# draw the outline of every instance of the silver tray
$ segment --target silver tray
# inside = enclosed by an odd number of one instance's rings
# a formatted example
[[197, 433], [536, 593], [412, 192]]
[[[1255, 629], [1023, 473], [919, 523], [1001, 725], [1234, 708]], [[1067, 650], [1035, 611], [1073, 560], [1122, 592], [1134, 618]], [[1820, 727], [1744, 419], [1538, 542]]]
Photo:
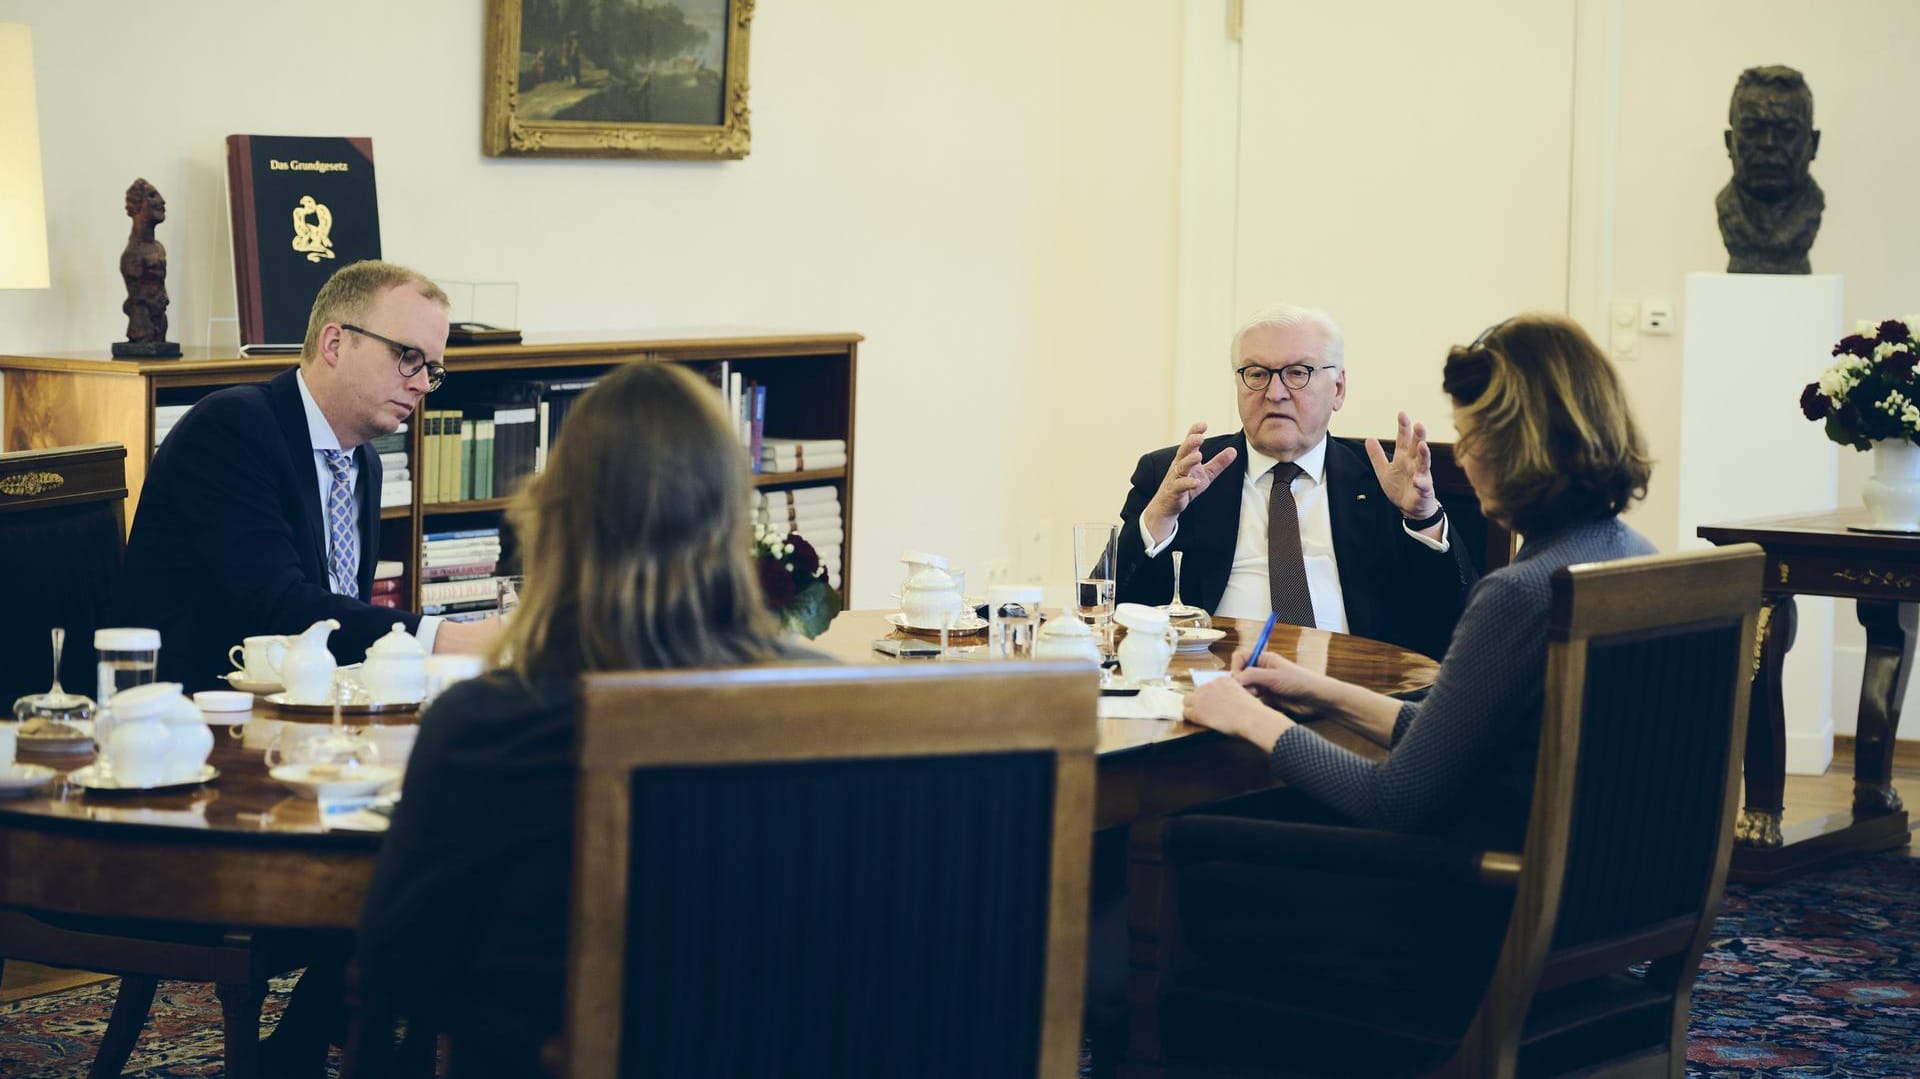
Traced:
[[102, 773], [100, 765], [86, 765], [67, 774], [67, 782], [90, 791], [109, 793], [154, 793], [187, 789], [205, 784], [218, 778], [221, 773], [214, 766], [206, 765], [191, 779], [171, 782], [149, 787], [123, 786]]

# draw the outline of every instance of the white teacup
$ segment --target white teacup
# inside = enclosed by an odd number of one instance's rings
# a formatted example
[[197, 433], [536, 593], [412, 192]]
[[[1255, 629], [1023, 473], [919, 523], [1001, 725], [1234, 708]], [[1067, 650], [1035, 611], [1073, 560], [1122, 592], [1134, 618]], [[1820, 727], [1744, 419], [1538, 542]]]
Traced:
[[243, 644], [232, 646], [228, 652], [229, 661], [241, 671], [247, 681], [258, 683], [276, 683], [282, 680], [281, 666], [289, 646], [289, 638], [278, 635], [261, 635], [244, 638]]

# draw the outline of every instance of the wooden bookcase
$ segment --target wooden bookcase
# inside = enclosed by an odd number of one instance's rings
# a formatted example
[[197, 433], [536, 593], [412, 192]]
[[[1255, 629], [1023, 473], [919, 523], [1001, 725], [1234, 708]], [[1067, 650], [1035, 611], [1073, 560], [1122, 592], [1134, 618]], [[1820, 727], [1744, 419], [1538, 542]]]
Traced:
[[[525, 343], [448, 348], [446, 381], [407, 424], [414, 497], [406, 504], [384, 508], [379, 557], [406, 563], [403, 587], [409, 607], [418, 610], [422, 534], [497, 523], [507, 498], [428, 504], [422, 501], [422, 412], [476, 399], [471, 389], [525, 379], [589, 375], [627, 362], [672, 362], [707, 367], [722, 363], [767, 387], [765, 430], [770, 436], [846, 439], [849, 457], [846, 467], [754, 476], [755, 487], [768, 490], [828, 484], [838, 487], [842, 519], [841, 594], [851, 595], [854, 419], [858, 334], [797, 334], [734, 330], [530, 336]], [[104, 352], [0, 357], [0, 377], [4, 377], [0, 446], [9, 451], [116, 441], [127, 447], [128, 522], [130, 527], [154, 448], [155, 406], [190, 404], [220, 387], [269, 379], [297, 362], [291, 355], [240, 357], [231, 352], [196, 348], [173, 360], [114, 360]]]

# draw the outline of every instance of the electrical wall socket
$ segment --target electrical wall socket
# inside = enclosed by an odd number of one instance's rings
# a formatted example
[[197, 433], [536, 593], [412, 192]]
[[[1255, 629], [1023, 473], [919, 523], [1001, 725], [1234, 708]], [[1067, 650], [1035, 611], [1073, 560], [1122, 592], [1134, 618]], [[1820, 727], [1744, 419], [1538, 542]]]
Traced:
[[1674, 317], [1672, 303], [1663, 299], [1651, 299], [1646, 301], [1642, 308], [1640, 328], [1642, 332], [1652, 335], [1670, 335], [1673, 331]]
[[1051, 524], [1041, 522], [1029, 522], [1021, 527], [1020, 546], [1017, 575], [1020, 583], [1030, 585], [1045, 585], [1050, 555], [1053, 548]]

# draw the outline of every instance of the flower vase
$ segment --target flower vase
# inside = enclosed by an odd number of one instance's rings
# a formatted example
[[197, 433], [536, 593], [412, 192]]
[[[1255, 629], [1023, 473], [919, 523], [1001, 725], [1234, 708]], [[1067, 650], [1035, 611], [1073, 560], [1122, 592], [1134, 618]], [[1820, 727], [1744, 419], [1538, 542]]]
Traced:
[[1920, 447], [1908, 438], [1878, 440], [1873, 443], [1874, 471], [1864, 484], [1863, 499], [1870, 513], [1871, 527], [1877, 530], [1920, 532]]

